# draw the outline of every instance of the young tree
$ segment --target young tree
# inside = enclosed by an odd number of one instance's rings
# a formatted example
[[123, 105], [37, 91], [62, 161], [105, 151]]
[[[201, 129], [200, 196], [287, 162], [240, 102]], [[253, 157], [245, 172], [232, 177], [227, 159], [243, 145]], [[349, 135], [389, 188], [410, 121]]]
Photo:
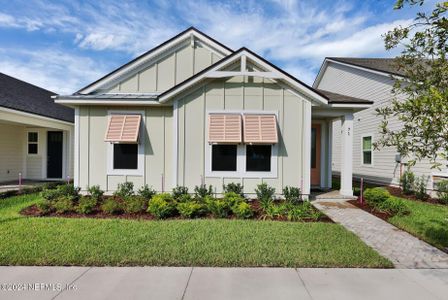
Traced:
[[[396, 76], [393, 91], [395, 98], [391, 105], [377, 109], [377, 113], [384, 118], [380, 128], [382, 135], [375, 145], [377, 148], [387, 146], [395, 146], [401, 155], [410, 159], [410, 165], [415, 164], [416, 160], [429, 159], [433, 167], [441, 167], [440, 160], [448, 158], [448, 87], [447, 38], [448, 20], [446, 16], [448, 8], [448, 2], [442, 2], [436, 4], [430, 13], [419, 12], [411, 25], [404, 27], [400, 26], [387, 33], [384, 37], [386, 50], [390, 50], [399, 47], [404, 47], [401, 53], [395, 60], [396, 67], [406, 76], [402, 77]], [[395, 9], [402, 9], [406, 6], [419, 6], [423, 9], [424, 0], [398, 0], [395, 5]], [[398, 129], [390, 127], [388, 122], [391, 117], [395, 117], [403, 123], [402, 127]]]

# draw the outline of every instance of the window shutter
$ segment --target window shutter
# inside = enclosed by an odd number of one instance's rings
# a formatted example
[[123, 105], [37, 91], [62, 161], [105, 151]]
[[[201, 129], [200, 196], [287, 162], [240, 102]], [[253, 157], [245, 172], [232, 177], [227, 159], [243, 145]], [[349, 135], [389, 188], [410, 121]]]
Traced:
[[244, 132], [244, 142], [248, 144], [273, 144], [278, 143], [278, 138], [276, 116], [272, 114], [263, 114], [259, 115], [253, 114], [246, 114], [243, 116]]
[[137, 143], [138, 141], [141, 118], [141, 115], [134, 114], [136, 115], [114, 115], [110, 116], [105, 139], [106, 142], [121, 143]]
[[208, 139], [209, 143], [219, 143], [236, 144], [242, 142], [242, 129], [241, 114], [210, 114], [208, 117]]

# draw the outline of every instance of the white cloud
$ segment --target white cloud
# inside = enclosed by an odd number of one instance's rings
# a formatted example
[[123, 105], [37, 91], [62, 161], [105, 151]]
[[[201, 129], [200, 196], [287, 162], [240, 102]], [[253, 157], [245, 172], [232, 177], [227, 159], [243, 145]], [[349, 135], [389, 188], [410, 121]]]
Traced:
[[5, 49], [0, 49], [0, 54], [3, 58], [0, 62], [0, 71], [9, 75], [60, 94], [71, 94], [89, 82], [92, 82], [106, 73], [106, 67], [96, 61], [88, 58], [70, 54], [56, 50], [48, 50], [44, 49], [33, 51], [21, 50], [15, 51], [13, 55], [7, 54]]

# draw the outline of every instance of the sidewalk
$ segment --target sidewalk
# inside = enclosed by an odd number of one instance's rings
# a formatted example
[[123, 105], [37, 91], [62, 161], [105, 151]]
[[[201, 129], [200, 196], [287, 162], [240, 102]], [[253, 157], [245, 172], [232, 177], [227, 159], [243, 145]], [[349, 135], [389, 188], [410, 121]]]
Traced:
[[[303, 269], [281, 268], [196, 268], [142, 267], [0, 267], [0, 282], [3, 286], [0, 292], [0, 299], [155, 299], [159, 300], [170, 299], [193, 299], [197, 300], [230, 299], [274, 299], [278, 300], [289, 299], [385, 299], [445, 299], [448, 294], [448, 270], [350, 269]], [[27, 291], [4, 291], [8, 284], [32, 284]], [[69, 290], [46, 290], [43, 284], [64, 287], [68, 285]]]
[[355, 234], [368, 245], [374, 249], [380, 254], [393, 262], [396, 268], [448, 268], [448, 254], [447, 254], [423, 241], [379, 218], [354, 206], [343, 199], [325, 199], [318, 199], [312, 202], [314, 206], [323, 212], [334, 221], [340, 224]]

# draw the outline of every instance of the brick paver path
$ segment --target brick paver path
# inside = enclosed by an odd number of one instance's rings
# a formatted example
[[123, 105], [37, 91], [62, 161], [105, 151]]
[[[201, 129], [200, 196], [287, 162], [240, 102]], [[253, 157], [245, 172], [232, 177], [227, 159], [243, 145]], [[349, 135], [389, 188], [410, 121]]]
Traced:
[[357, 235], [362, 240], [385, 257], [392, 261], [397, 268], [448, 268], [448, 255], [440, 250], [422, 241], [408, 233], [403, 231], [381, 219], [374, 216], [354, 206], [342, 199], [318, 199], [313, 202], [314, 206], [323, 212], [334, 221], [340, 224]]

